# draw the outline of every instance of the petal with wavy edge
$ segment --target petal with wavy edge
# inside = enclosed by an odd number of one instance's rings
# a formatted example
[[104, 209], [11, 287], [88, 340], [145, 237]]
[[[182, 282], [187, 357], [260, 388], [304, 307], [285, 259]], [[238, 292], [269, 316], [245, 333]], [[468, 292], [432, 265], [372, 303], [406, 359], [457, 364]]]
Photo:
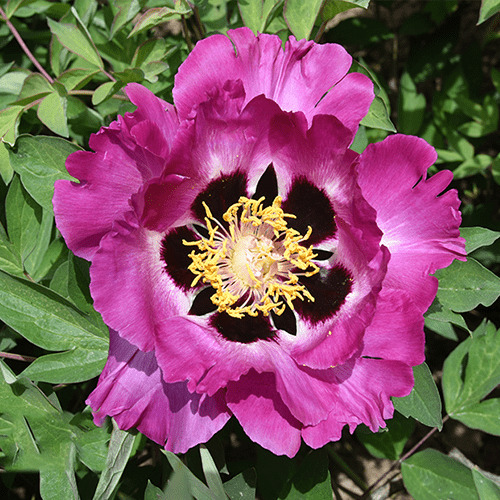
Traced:
[[426, 180], [426, 172], [437, 157], [433, 148], [423, 140], [413, 136], [393, 135], [379, 143], [369, 145], [360, 158], [359, 171], [359, 183], [366, 199], [377, 210], [377, 223], [384, 233], [381, 243], [388, 247], [392, 255], [384, 287], [406, 290], [423, 313], [428, 308], [437, 290], [437, 281], [428, 275], [448, 265], [455, 259], [465, 260], [465, 241], [460, 237], [459, 228], [461, 217], [458, 210], [460, 202], [455, 190], [441, 194], [451, 181], [452, 175], [450, 171], [443, 171]]
[[173, 280], [164, 269], [164, 264], [161, 258], [161, 245], [162, 235], [159, 233], [123, 225], [115, 225], [113, 232], [104, 237], [90, 269], [91, 279], [90, 289], [94, 300], [94, 306], [101, 314], [106, 324], [143, 351], [151, 351], [154, 347], [154, 334], [158, 323], [163, 318], [187, 313], [190, 307], [190, 297], [174, 284]]
[[[275, 101], [284, 111], [303, 111], [309, 122], [314, 115], [319, 113], [316, 106], [325, 94], [345, 77], [351, 65], [352, 59], [341, 46], [334, 44], [319, 45], [312, 42], [303, 40], [297, 41], [291, 36], [283, 51], [281, 41], [277, 36], [262, 34], [257, 37], [246, 27], [228, 31], [228, 37], [216, 35], [200, 41], [187, 59], [180, 67], [175, 79], [174, 100], [181, 118], [187, 117], [193, 107], [204, 101], [207, 93], [214, 87], [220, 87], [228, 80], [242, 79], [246, 94], [246, 102], [261, 94]], [[356, 95], [349, 98], [353, 116], [357, 116], [362, 107], [359, 102], [367, 102], [373, 98], [373, 86], [367, 77], [358, 77], [356, 84]], [[337, 106], [342, 116], [347, 116], [349, 112]], [[353, 132], [360, 122], [353, 118]], [[324, 109], [335, 110], [335, 106], [331, 104]], [[224, 72], [218, 71], [223, 66]]]
[[238, 380], [238, 382], [229, 382], [226, 397], [227, 405], [238, 420], [248, 436], [255, 442], [277, 455], [286, 455], [291, 458], [297, 454], [301, 444], [301, 434], [300, 430], [302, 426], [292, 415], [276, 391], [275, 378], [272, 373], [263, 373], [259, 374], [252, 370]]
[[110, 350], [107, 363], [100, 377], [97, 388], [90, 395], [87, 402], [94, 410], [94, 422], [100, 426], [107, 415], [113, 417], [121, 429], [127, 429], [135, 427], [141, 432], [174, 453], [183, 453], [197, 444], [205, 442], [221, 429], [230, 417], [230, 413], [224, 402], [224, 395], [222, 391], [212, 397], [189, 393], [185, 383], [166, 384], [163, 380], [153, 352], [143, 353], [112, 330], [110, 330]]

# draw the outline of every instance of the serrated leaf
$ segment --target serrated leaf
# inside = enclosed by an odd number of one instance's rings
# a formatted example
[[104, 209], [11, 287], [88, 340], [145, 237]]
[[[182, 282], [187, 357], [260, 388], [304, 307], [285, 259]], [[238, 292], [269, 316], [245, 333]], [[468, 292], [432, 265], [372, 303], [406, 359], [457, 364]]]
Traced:
[[32, 197], [46, 210], [52, 211], [52, 200], [54, 189], [54, 182], [59, 179], [75, 180], [67, 172], [65, 166], [66, 159], [69, 154], [80, 149], [77, 145], [60, 138], [39, 136], [35, 137], [29, 136], [20, 136], [14, 149], [10, 150], [10, 160], [13, 168], [21, 177], [23, 184]]
[[500, 237], [500, 232], [492, 231], [486, 228], [480, 227], [460, 227], [460, 233], [461, 237], [465, 238], [466, 242], [466, 250], [467, 254], [469, 254], [478, 248], [491, 245]]
[[0, 271], [0, 319], [26, 338], [31, 342], [45, 349], [55, 351], [69, 350], [78, 347], [85, 349], [101, 351], [106, 350], [108, 342], [104, 332], [83, 316], [67, 301], [52, 291], [40, 285], [12, 277]]
[[48, 23], [51, 31], [62, 45], [71, 52], [81, 57], [91, 64], [99, 68], [103, 69], [103, 62], [98, 52], [90, 39], [78, 26], [71, 24], [61, 23], [48, 19]]
[[290, 30], [298, 40], [303, 39], [309, 39], [313, 26], [323, 4], [323, 0], [310, 0], [309, 2], [305, 2], [302, 0], [285, 0], [283, 15]]
[[425, 425], [432, 427], [436, 427], [440, 430], [442, 429], [441, 402], [440, 396], [427, 364], [423, 364], [413, 367], [413, 371], [415, 383], [413, 390], [409, 395], [401, 398], [392, 398], [393, 403], [396, 410], [406, 417], [412, 417]]
[[435, 275], [439, 281], [439, 285], [437, 296], [442, 304], [447, 307], [456, 312], [465, 312], [473, 309], [482, 304], [488, 307], [500, 296], [500, 278], [487, 269], [474, 259], [469, 257], [466, 262], [455, 260], [449, 267], [437, 271]]
[[225, 492], [231, 500], [255, 500], [256, 482], [256, 474], [255, 469], [251, 468], [244, 471], [228, 481], [224, 485]]
[[325, 448], [314, 450], [307, 455], [301, 463], [293, 477], [280, 493], [279, 498], [285, 500], [300, 500], [304, 498], [315, 500], [330, 500], [333, 496], [330, 473], [328, 467], [328, 456]]
[[452, 498], [456, 500], [479, 500], [473, 478], [471, 470], [457, 461], [433, 449], [427, 449], [414, 455], [402, 463], [401, 470], [405, 486], [415, 500], [446, 500]]
[[94, 495], [93, 500], [107, 500], [113, 496], [113, 493], [118, 483], [130, 457], [133, 449], [135, 437], [131, 432], [120, 430], [113, 421], [114, 426], [109, 445], [108, 453], [105, 467], [101, 475]]

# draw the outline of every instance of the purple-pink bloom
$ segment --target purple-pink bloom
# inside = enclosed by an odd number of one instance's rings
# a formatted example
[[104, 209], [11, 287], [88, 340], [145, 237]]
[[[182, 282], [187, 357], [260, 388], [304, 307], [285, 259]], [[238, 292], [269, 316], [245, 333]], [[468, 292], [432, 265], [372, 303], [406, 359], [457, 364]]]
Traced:
[[81, 182], [57, 181], [54, 202], [57, 225], [74, 254], [91, 261], [91, 294], [110, 331], [109, 360], [89, 401], [97, 425], [111, 415], [122, 429], [135, 428], [173, 452], [184, 452], [214, 435], [233, 414], [251, 439], [277, 454], [296, 455], [302, 439], [314, 449], [339, 438], [345, 424], [352, 431], [362, 422], [375, 431], [394, 415], [391, 397], [407, 396], [413, 387], [412, 367], [424, 361], [423, 315], [435, 297], [438, 281], [430, 274], [465, 256], [464, 241], [459, 234], [459, 202], [456, 191], [444, 192], [453, 174], [445, 170], [427, 179], [427, 171], [437, 157], [433, 148], [419, 138], [397, 134], [369, 146], [361, 156], [348, 148], [373, 99], [372, 83], [363, 75], [348, 72], [352, 59], [341, 46], [289, 39], [283, 51], [279, 37], [253, 34], [245, 27], [200, 41], [180, 68], [174, 86], [174, 105], [164, 102], [139, 84], [129, 84], [125, 91], [137, 108], [91, 137], [92, 152], [75, 152], [67, 158], [67, 170]]

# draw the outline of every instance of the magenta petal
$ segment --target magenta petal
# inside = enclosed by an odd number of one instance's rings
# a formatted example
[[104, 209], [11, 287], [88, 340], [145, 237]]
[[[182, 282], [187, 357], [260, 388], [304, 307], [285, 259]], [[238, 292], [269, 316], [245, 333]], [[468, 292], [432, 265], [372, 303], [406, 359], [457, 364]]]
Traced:
[[139, 123], [148, 121], [154, 123], [161, 136], [161, 140], [168, 145], [172, 144], [174, 138], [179, 126], [179, 122], [176, 111], [173, 105], [157, 97], [148, 89], [136, 83], [131, 83], [126, 86], [125, 91], [132, 102], [137, 106], [137, 110], [133, 113], [126, 113], [124, 120], [130, 130]]
[[205, 395], [190, 394], [185, 383], [171, 384], [164, 383], [153, 352], [143, 353], [111, 330], [110, 335], [110, 350], [108, 360], [97, 386], [86, 401], [94, 410], [94, 422], [100, 426], [107, 415], [113, 417], [121, 429], [137, 428], [141, 432], [167, 449], [176, 453], [182, 453], [199, 443], [205, 442], [221, 429], [230, 417], [230, 413], [225, 404], [222, 391], [211, 398]]
[[401, 397], [410, 393], [413, 386], [413, 375], [411, 367], [399, 361], [388, 361], [362, 358], [334, 369], [334, 374], [338, 388], [338, 397], [334, 408], [325, 420], [314, 426], [305, 427], [302, 431], [302, 437], [307, 444], [314, 448], [320, 448], [330, 441], [340, 439], [342, 426], [348, 424], [352, 433], [358, 424], [365, 423], [374, 433], [381, 427], [385, 427], [385, 420], [392, 417], [394, 408], [390, 397]]
[[226, 399], [228, 406], [236, 417], [249, 437], [255, 442], [277, 455], [286, 455], [291, 458], [298, 452], [301, 442], [301, 424], [293, 417], [277, 392], [275, 386], [275, 376], [271, 373], [258, 374], [252, 369], [248, 374], [244, 375], [237, 383], [232, 382], [228, 384]]
[[90, 272], [91, 276], [91, 283], [90, 287], [95, 307], [101, 314], [107, 325], [118, 331], [120, 335], [143, 351], [151, 351], [154, 347], [154, 337], [157, 325], [163, 318], [187, 313], [190, 306], [190, 300], [174, 283], [171, 278], [164, 270], [164, 264], [161, 258], [161, 234], [143, 229], [116, 225], [114, 232], [109, 234], [102, 240], [100, 248], [94, 257]]
[[[352, 59], [341, 46], [334, 44], [317, 45], [311, 41], [289, 39], [283, 51], [281, 41], [278, 36], [262, 34], [257, 37], [246, 27], [228, 31], [229, 38], [221, 35], [215, 35], [199, 42], [186, 61], [182, 64], [176, 77], [173, 93], [175, 102], [181, 118], [187, 117], [192, 108], [206, 99], [206, 94], [216, 87], [222, 87], [225, 81], [241, 79], [246, 93], [246, 102], [261, 94], [275, 101], [284, 111], [302, 111], [310, 121], [317, 112], [316, 105], [327, 92], [345, 77], [351, 65]], [[364, 83], [367, 96], [371, 91], [372, 84], [365, 78]], [[354, 106], [353, 113], [357, 115], [359, 106], [353, 100], [349, 100]], [[217, 69], [224, 68], [224, 72]]]
[[362, 356], [401, 361], [411, 366], [419, 365], [425, 361], [424, 350], [425, 339], [424, 332], [424, 319], [421, 312], [414, 303], [406, 292], [402, 290], [387, 290], [383, 288], [378, 297], [376, 311], [371, 324], [367, 327], [363, 341]]
[[355, 132], [358, 128], [360, 121], [366, 116], [374, 98], [373, 84], [367, 76], [359, 73], [349, 73], [334, 87], [328, 92], [315, 109], [315, 114], [321, 115], [322, 114], [333, 115], [339, 119], [346, 127]]
[[57, 226], [69, 247], [76, 255], [90, 260], [99, 246], [100, 240], [111, 228], [114, 221], [121, 218], [126, 211], [130, 210], [129, 201], [131, 194], [138, 190], [142, 183], [143, 178], [127, 151], [112, 141], [113, 132], [103, 130], [95, 137], [94, 144], [99, 146], [96, 153], [81, 151], [71, 154], [66, 161], [66, 168], [71, 175], [80, 180], [80, 184], [64, 180], [56, 181], [53, 202]]
[[379, 143], [369, 145], [360, 158], [359, 171], [359, 183], [366, 199], [377, 210], [377, 223], [384, 233], [382, 243], [388, 247], [392, 255], [384, 287], [406, 290], [423, 313], [434, 299], [437, 288], [437, 281], [428, 275], [438, 269], [448, 266], [454, 259], [465, 260], [465, 241], [460, 237], [459, 228], [461, 218], [458, 209], [460, 203], [455, 190], [441, 194], [453, 177], [451, 172], [443, 171], [426, 180], [426, 171], [437, 158], [433, 148], [421, 139], [409, 136], [393, 135]]

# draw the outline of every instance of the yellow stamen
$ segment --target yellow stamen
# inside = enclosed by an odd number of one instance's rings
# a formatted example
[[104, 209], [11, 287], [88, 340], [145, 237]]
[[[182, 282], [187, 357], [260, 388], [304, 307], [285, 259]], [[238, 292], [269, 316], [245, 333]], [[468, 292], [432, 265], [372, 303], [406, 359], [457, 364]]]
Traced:
[[[272, 311], [279, 315], [283, 313], [287, 305], [293, 310], [293, 300], [297, 299], [315, 301], [304, 285], [299, 284], [299, 276], [311, 276], [318, 272], [320, 268], [311, 260], [316, 257], [311, 247], [307, 248], [299, 244], [309, 238], [313, 229], [309, 227], [304, 237], [294, 229], [287, 226], [286, 218], [295, 218], [294, 214], [287, 214], [281, 208], [281, 197], [277, 196], [271, 206], [263, 207], [264, 196], [257, 200], [242, 197], [224, 213], [223, 220], [229, 224], [229, 232], [223, 229], [219, 231], [220, 223], [213, 216], [208, 206], [203, 202], [206, 213], [205, 221], [209, 236], [197, 241], [182, 241], [185, 245], [198, 247], [199, 253], [194, 250], [189, 254], [192, 261], [188, 268], [195, 276], [190, 286], [195, 286], [200, 280], [211, 285], [215, 291], [211, 299], [220, 312], [224, 312], [236, 318], [241, 318], [246, 314], [257, 316], [260, 310], [265, 317]], [[235, 306], [243, 297], [246, 299], [243, 305]]]

